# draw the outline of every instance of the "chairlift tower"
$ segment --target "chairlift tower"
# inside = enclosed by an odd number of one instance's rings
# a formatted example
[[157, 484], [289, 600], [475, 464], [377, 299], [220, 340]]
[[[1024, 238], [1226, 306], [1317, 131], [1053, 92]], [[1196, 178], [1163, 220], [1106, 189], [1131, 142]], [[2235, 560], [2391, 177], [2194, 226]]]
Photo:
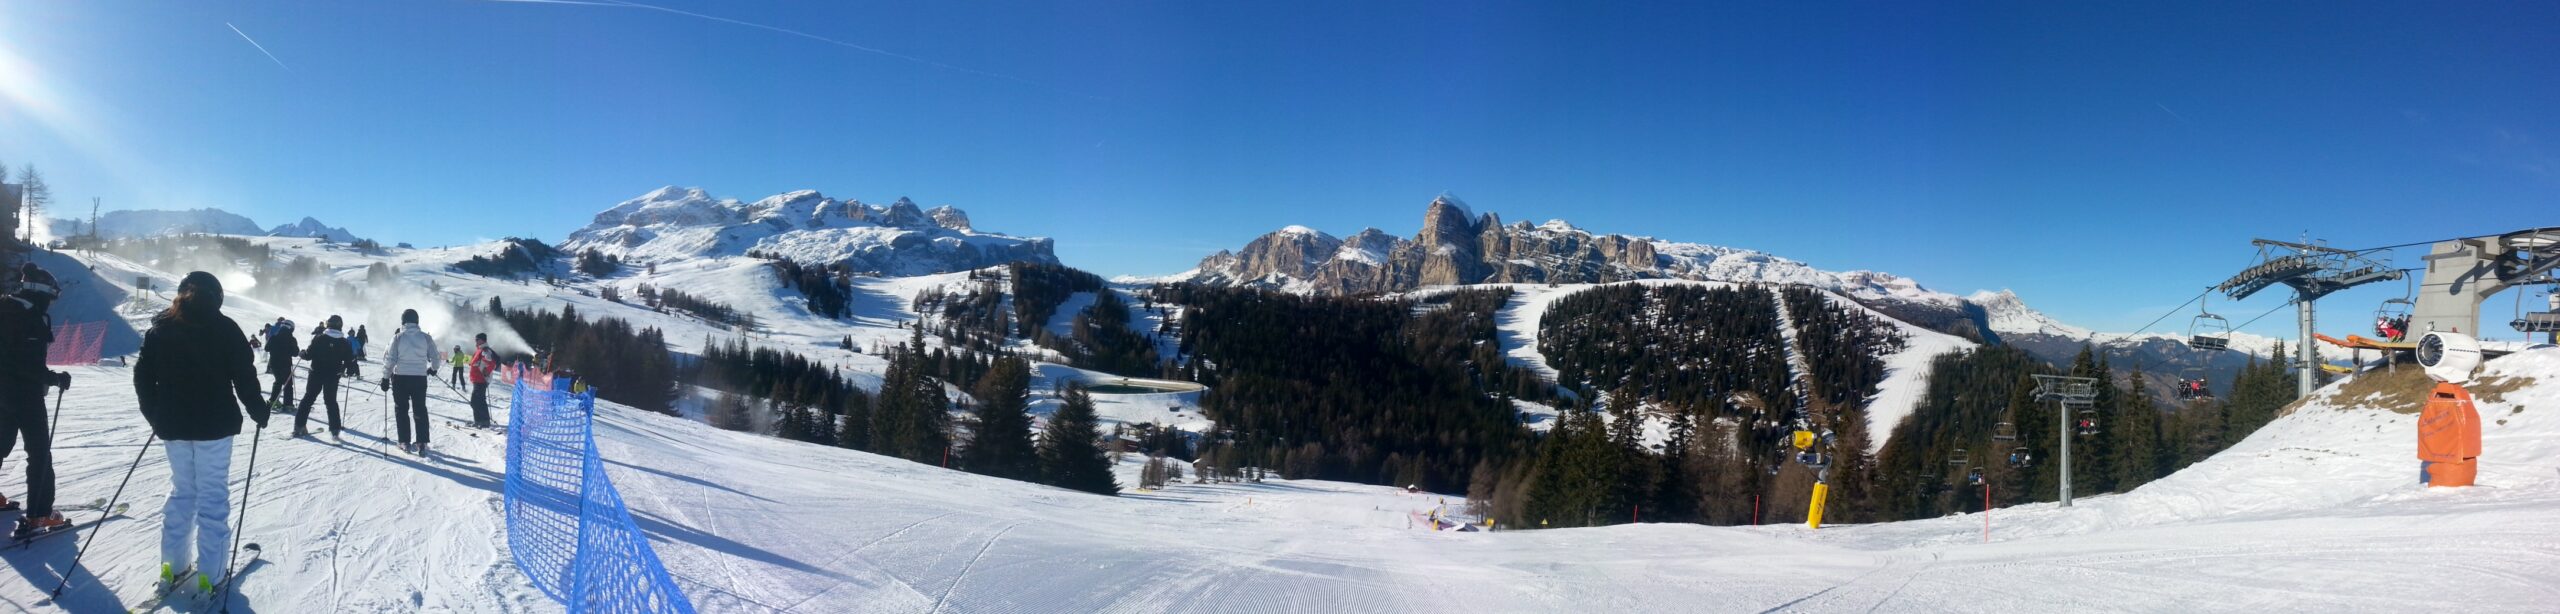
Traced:
[[2334, 248], [2315, 243], [2254, 239], [2251, 244], [2259, 249], [2256, 263], [2215, 287], [2231, 299], [2240, 300], [2278, 284], [2294, 289], [2299, 328], [2295, 360], [2298, 394], [2307, 398], [2315, 388], [2317, 370], [2314, 342], [2314, 301], [2333, 293], [2365, 284], [2402, 278], [2402, 272], [2388, 267], [2359, 251]]
[[[2495, 235], [2442, 241], [2432, 244], [2423, 264], [2424, 278], [2418, 285], [2408, 336], [2415, 340], [2427, 332], [2450, 332], [2479, 337], [2485, 334], [2479, 318], [2481, 305], [2488, 296], [2518, 286], [2560, 282], [2554, 271], [2560, 268], [2560, 227], [2542, 227]], [[2510, 324], [2520, 333], [2560, 331], [2560, 307], [2554, 306], [2552, 312], [2526, 313]]]
[[2039, 385], [2034, 391], [2037, 401], [2056, 401], [2062, 409], [2057, 412], [2057, 426], [2059, 470], [2059, 499], [2061, 507], [2070, 507], [2073, 501], [2071, 440], [2076, 430], [2070, 422], [2071, 417], [2082, 411], [2093, 411], [2098, 378], [2040, 374], [2033, 376]]

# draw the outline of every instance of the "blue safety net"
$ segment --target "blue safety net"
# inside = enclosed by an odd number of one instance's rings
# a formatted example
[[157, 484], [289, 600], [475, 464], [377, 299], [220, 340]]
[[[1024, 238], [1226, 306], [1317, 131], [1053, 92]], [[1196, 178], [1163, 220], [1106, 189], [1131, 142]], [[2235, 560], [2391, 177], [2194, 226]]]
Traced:
[[571, 613], [693, 613], [693, 606], [672, 581], [610, 481], [595, 446], [591, 421], [595, 400], [592, 393], [575, 395], [543, 389], [518, 377], [510, 407], [504, 492], [509, 546], [518, 568], [544, 593], [566, 605]]

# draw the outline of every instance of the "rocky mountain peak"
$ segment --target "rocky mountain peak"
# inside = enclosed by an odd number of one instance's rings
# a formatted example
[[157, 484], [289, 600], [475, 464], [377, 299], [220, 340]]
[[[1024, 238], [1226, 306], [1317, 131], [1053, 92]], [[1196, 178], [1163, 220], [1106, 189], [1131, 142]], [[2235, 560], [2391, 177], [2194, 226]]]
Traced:
[[972, 229], [969, 218], [965, 212], [953, 206], [944, 205], [930, 209], [926, 213], [936, 226], [952, 230], [967, 231]]

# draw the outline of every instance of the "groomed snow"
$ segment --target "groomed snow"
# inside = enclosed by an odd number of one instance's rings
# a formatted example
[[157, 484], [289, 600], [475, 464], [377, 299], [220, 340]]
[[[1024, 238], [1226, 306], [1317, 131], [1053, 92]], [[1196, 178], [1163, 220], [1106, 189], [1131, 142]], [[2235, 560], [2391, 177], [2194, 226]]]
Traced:
[[[2359, 407], [2332, 389], [2216, 457], [2127, 494], [1994, 510], [1986, 545], [1981, 514], [1808, 531], [1788, 517], [1760, 527], [1644, 526], [1457, 534], [1409, 528], [1416, 515], [1460, 507], [1457, 498], [1317, 480], [1175, 487], [1108, 498], [959, 473], [867, 454], [714, 429], [695, 421], [600, 404], [596, 431], [610, 474], [677, 581], [704, 612], [1546, 612], [2545, 611], [2560, 597], [2560, 577], [2545, 572], [2560, 555], [2560, 415], [2560, 350], [2533, 350], [2488, 362], [2488, 375], [2536, 380], [2481, 407], [2487, 444], [2479, 488], [2426, 490], [2415, 485], [2414, 416]], [[281, 440], [283, 423], [263, 435], [242, 538], [265, 545], [266, 560], [249, 570], [232, 608], [246, 612], [558, 612], [508, 562], [499, 512], [500, 439], [452, 427], [468, 415], [450, 389], [433, 385], [439, 456], [425, 461], [381, 451], [382, 401], [368, 386], [350, 386], [347, 442]], [[124, 496], [136, 509], [95, 529], [96, 545], [75, 571], [67, 566], [79, 534], [0, 553], [22, 579], [0, 583], [0, 602], [27, 611], [117, 612], [145, 595], [156, 560], [158, 515], [168, 473], [157, 451], [146, 453]], [[123, 366], [75, 367], [55, 449], [65, 502], [108, 496], [145, 437]], [[647, 313], [561, 288], [467, 278], [425, 266], [451, 257], [397, 250], [387, 260], [421, 265], [403, 277], [440, 283], [450, 296], [645, 318], [688, 347], [716, 329], [689, 318]], [[779, 317], [755, 341], [819, 348], [851, 329], [865, 342], [903, 340], [909, 297], [926, 286], [967, 284], [964, 274], [860, 282], [855, 327]], [[709, 260], [658, 272], [662, 279], [737, 296], [791, 300], [732, 261]], [[1504, 308], [1506, 351], [1518, 331], [1534, 354], [1535, 314], [1558, 294], [1538, 285]], [[228, 309], [243, 324], [299, 313], [235, 296]], [[350, 276], [372, 259], [305, 245]], [[101, 279], [120, 284], [144, 273], [121, 261], [98, 260]], [[0, 466], [0, 492], [23, 493], [21, 463]], [[235, 494], [249, 465], [246, 439], [234, 451]], [[67, 570], [75, 581], [58, 601], [43, 594]], [[1120, 465], [1123, 486], [1135, 486], [1136, 458]]]

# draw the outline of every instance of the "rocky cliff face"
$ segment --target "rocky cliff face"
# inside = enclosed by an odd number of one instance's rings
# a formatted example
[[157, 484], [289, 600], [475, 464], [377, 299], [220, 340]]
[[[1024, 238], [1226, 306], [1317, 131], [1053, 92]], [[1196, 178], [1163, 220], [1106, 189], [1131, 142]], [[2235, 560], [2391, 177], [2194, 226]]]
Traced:
[[1299, 225], [1259, 237], [1239, 251], [1223, 251], [1203, 260], [1197, 270], [1179, 280], [1222, 285], [1250, 285], [1324, 294], [1396, 292], [1431, 286], [1494, 283], [1601, 283], [1637, 279], [1662, 278], [1799, 283], [1879, 296], [1910, 292], [1928, 293], [1905, 280], [1881, 273], [1836, 274], [1815, 270], [1804, 264], [1748, 250], [1661, 241], [1643, 237], [1591, 233], [1560, 220], [1534, 226], [1526, 221], [1506, 225], [1495, 213], [1478, 214], [1457, 198], [1443, 195], [1427, 204], [1419, 233], [1403, 239], [1372, 227], [1343, 240]]
[[949, 205], [926, 210], [904, 197], [885, 207], [831, 198], [812, 190], [792, 191], [749, 202], [712, 197], [702, 190], [670, 186], [622, 203], [597, 215], [592, 225], [572, 233], [562, 247], [573, 252], [589, 249], [642, 261], [760, 253], [813, 263], [844, 263], [861, 272], [883, 275], [920, 275], [978, 268], [1016, 261], [1056, 263], [1051, 241], [975, 231], [966, 213]]

